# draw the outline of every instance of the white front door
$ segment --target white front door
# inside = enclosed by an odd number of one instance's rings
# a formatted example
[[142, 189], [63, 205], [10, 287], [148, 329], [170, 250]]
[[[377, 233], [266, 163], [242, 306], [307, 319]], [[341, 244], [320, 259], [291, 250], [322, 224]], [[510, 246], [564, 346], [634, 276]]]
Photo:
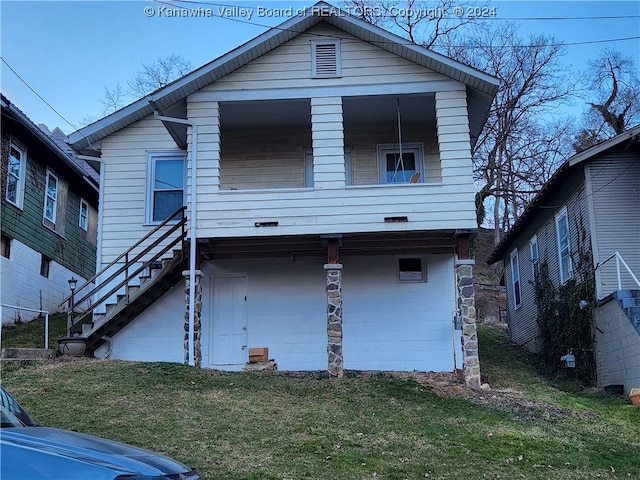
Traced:
[[220, 277], [213, 280], [212, 289], [212, 333], [209, 348], [210, 365], [215, 368], [229, 370], [240, 370], [248, 360], [247, 339], [246, 302], [246, 289], [247, 281], [246, 277]]

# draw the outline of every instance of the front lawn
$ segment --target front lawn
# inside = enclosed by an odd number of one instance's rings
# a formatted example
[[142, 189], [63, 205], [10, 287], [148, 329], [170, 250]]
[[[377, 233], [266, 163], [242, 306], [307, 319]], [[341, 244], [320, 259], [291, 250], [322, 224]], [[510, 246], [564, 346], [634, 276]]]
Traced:
[[226, 373], [174, 364], [92, 360], [62, 361], [51, 364], [2, 364], [2, 383], [43, 424], [94, 434], [155, 450], [199, 468], [206, 479], [441, 479], [522, 478], [531, 479], [640, 478], [640, 407], [633, 407], [627, 398], [610, 398], [598, 393], [573, 393], [550, 383], [532, 370], [527, 356], [510, 346], [500, 332], [481, 326], [481, 363], [493, 390], [480, 393], [468, 392], [456, 375], [436, 375], [351, 372], [343, 379], [328, 379], [324, 373]]

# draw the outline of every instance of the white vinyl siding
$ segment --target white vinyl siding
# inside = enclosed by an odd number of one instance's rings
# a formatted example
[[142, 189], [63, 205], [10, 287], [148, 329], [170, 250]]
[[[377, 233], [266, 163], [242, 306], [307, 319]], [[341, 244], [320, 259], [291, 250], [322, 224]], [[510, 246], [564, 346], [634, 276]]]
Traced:
[[[638, 207], [640, 203], [640, 164], [637, 152], [631, 150], [622, 152], [618, 151], [609, 153], [589, 162], [587, 173], [592, 193], [593, 217], [592, 222], [595, 263], [601, 264], [616, 251], [620, 253], [635, 275], [640, 279], [640, 223], [638, 219]], [[601, 298], [618, 289], [616, 265], [615, 259], [611, 259], [597, 270], [598, 293]], [[623, 269], [621, 275], [622, 289], [635, 289], [639, 288], [630, 275]]]
[[[281, 91], [305, 88], [358, 86], [357, 95], [362, 95], [362, 86], [385, 85], [394, 85], [406, 83], [439, 81], [454, 85], [458, 83], [447, 77], [383, 50], [326, 24], [319, 25], [236, 70], [212, 84], [203, 88], [200, 92], [268, 90]], [[325, 37], [331, 36], [340, 39], [341, 77], [323, 78], [319, 86], [319, 79], [311, 77], [312, 65], [311, 41], [317, 39], [319, 35]]]
[[520, 272], [518, 254], [518, 250], [516, 249], [510, 253], [511, 274], [513, 302], [515, 309], [519, 308], [522, 304], [522, 296], [520, 278]]
[[102, 245], [100, 262], [106, 265], [151, 230], [154, 226], [146, 225], [145, 211], [147, 196], [147, 155], [149, 150], [175, 151], [176, 145], [160, 121], [154, 119], [150, 116], [102, 140], [102, 150], [104, 185], [103, 201], [101, 205], [102, 211], [101, 241]]
[[7, 201], [20, 208], [23, 207], [25, 183], [26, 165], [27, 161], [26, 150], [11, 140], [8, 162], [7, 175], [7, 181], [5, 197]]
[[560, 273], [560, 279], [563, 284], [573, 276], [573, 268], [571, 256], [570, 231], [566, 206], [556, 216], [556, 228], [558, 249], [558, 253]]

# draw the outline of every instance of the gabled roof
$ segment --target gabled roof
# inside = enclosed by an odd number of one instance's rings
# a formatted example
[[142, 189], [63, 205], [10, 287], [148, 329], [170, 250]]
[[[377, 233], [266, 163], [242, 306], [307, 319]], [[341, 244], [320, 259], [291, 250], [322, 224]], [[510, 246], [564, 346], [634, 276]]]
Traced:
[[[308, 30], [321, 22], [326, 22], [364, 41], [467, 85], [470, 105], [480, 114], [470, 117], [471, 138], [477, 137], [485, 122], [499, 83], [496, 78], [418, 45], [392, 33], [363, 21], [322, 1], [304, 10], [302, 14], [291, 18], [222, 56], [112, 114], [97, 121], [71, 134], [69, 138], [71, 144], [75, 149], [94, 152], [101, 139], [151, 114], [157, 109], [165, 115], [186, 117], [186, 100], [187, 96], [229, 74]], [[164, 124], [178, 145], [186, 146], [186, 125]]]
[[92, 190], [96, 191], [99, 183], [99, 174], [94, 170], [83, 160], [75, 158], [70, 152], [72, 152], [71, 147], [62, 148], [60, 144], [63, 140], [60, 135], [64, 136], [63, 132], [56, 128], [54, 131], [55, 135], [48, 134], [38, 126], [23, 112], [7, 98], [3, 95], [0, 95], [0, 101], [3, 115], [20, 125], [34, 136], [68, 167], [73, 171], [89, 185]]
[[527, 206], [524, 211], [504, 237], [494, 249], [487, 260], [487, 264], [492, 264], [502, 259], [506, 251], [510, 248], [512, 243], [526, 226], [534, 217], [539, 211], [538, 206], [545, 203], [547, 199], [561, 184], [575, 167], [599, 155], [615, 148], [628, 141], [635, 142], [640, 141], [640, 124], [618, 135], [584, 150], [570, 157], [561, 165], [533, 199]]

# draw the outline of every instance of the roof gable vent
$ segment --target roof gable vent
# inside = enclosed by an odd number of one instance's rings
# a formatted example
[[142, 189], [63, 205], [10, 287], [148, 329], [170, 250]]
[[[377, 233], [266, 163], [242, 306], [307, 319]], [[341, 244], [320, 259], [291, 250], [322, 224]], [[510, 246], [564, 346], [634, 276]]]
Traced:
[[340, 43], [339, 39], [319, 39], [312, 41], [312, 77], [317, 78], [324, 78], [337, 77], [341, 76], [340, 53]]

